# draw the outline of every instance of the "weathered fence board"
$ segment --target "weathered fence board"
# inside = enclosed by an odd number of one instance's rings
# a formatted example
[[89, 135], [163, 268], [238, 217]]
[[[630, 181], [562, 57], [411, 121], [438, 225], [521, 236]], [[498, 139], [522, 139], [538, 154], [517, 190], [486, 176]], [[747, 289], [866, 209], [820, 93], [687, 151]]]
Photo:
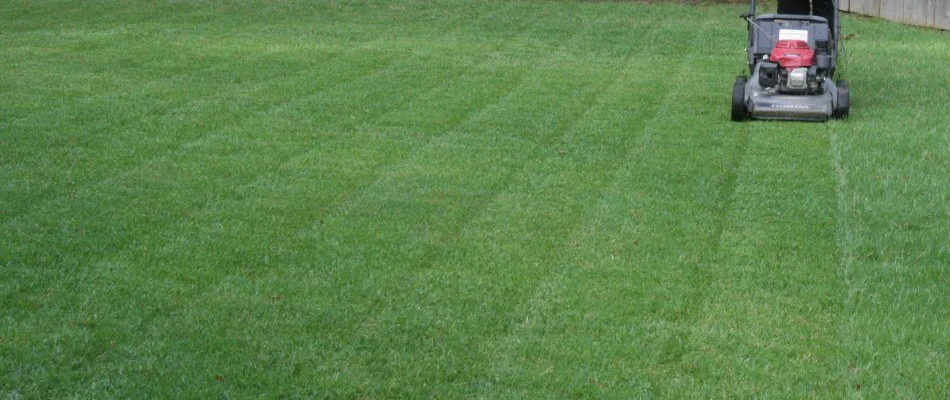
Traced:
[[921, 25], [925, 26], [930, 24], [929, 16], [934, 14], [934, 0], [904, 0], [903, 9], [903, 15], [901, 21], [904, 22], [915, 25]]
[[915, 25], [932, 27], [950, 30], [950, 1], [946, 0], [839, 0], [839, 8], [844, 11], [861, 14], [880, 17], [886, 19]]
[[881, 2], [881, 12], [880, 17], [886, 19], [893, 21], [904, 21], [904, 0], [885, 0]]
[[850, 3], [850, 11], [853, 12], [867, 15], [880, 16], [880, 0], [852, 0]]
[[935, 11], [933, 15], [931, 26], [937, 27], [950, 30], [950, 5], [948, 1], [942, 0], [944, 1], [935, 1]]
[[879, 16], [886, 19], [894, 21], [904, 21], [903, 17], [904, 9], [904, 0], [885, 0], [880, 3], [880, 11]]

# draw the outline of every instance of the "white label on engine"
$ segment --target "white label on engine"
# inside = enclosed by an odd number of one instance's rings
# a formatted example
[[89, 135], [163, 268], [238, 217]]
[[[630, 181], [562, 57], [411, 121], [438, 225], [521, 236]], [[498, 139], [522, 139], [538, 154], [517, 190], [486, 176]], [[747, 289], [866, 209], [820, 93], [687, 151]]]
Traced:
[[803, 30], [781, 29], [780, 28], [778, 40], [795, 40], [808, 41], [808, 30]]

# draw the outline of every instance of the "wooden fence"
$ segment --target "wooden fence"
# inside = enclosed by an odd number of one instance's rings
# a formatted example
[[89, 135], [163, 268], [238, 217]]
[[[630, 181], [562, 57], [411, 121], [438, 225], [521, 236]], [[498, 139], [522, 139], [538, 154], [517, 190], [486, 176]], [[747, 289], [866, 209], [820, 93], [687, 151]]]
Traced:
[[881, 17], [886, 19], [910, 24], [950, 30], [950, 0], [839, 0], [839, 8], [844, 11], [873, 16]]

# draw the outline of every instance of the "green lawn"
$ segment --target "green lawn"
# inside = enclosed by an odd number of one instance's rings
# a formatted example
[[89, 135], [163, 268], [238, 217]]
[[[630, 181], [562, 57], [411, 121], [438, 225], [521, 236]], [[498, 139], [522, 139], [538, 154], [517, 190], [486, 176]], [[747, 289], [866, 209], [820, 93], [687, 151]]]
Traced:
[[950, 34], [846, 15], [843, 24], [850, 37], [840, 75], [852, 84], [851, 119], [824, 123], [729, 122], [731, 85], [745, 69], [743, 7], [568, 1], [38, 1], [5, 1], [0, 12], [0, 399], [25, 398], [712, 398], [937, 398], [950, 397], [950, 68]]

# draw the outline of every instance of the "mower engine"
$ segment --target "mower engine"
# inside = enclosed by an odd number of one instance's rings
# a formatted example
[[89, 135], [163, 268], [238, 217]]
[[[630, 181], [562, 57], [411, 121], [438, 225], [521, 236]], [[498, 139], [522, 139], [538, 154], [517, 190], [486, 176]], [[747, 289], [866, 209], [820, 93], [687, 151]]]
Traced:
[[770, 54], [767, 62], [762, 62], [759, 74], [759, 85], [764, 88], [776, 88], [780, 93], [799, 94], [812, 94], [820, 91], [823, 78], [819, 76], [819, 69], [815, 62], [815, 53], [805, 40], [779, 40]]

